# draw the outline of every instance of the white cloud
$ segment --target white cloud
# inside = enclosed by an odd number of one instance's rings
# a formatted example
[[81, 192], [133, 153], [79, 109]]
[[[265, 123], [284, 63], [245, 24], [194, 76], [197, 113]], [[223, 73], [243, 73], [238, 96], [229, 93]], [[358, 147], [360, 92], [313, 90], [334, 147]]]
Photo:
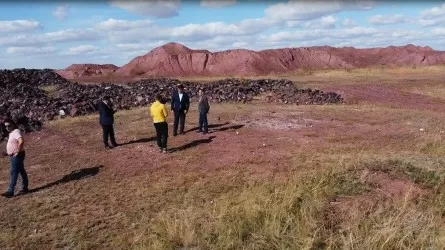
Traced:
[[70, 42], [77, 41], [87, 41], [96, 40], [104, 36], [93, 29], [67, 29], [54, 32], [50, 32], [41, 34], [31, 34], [33, 35], [22, 34], [4, 38], [0, 38], [0, 45], [15, 46], [27, 46], [44, 44], [53, 43]]
[[137, 28], [142, 28], [147, 27], [153, 23], [152, 21], [147, 19], [145, 20], [127, 21], [129, 20], [118, 20], [111, 18], [107, 20], [99, 23], [95, 26], [98, 30], [115, 31], [127, 30]]
[[342, 26], [346, 28], [350, 28], [357, 27], [358, 26], [358, 22], [355, 21], [351, 19], [347, 18], [343, 20], [342, 25]]
[[437, 36], [441, 36], [445, 37], [445, 28], [436, 28], [432, 30], [431, 33], [433, 35]]
[[441, 19], [420, 19], [418, 22], [419, 25], [423, 27], [434, 26], [435, 26], [445, 23], [445, 18]]
[[151, 16], [161, 18], [166, 18], [180, 15], [179, 14], [178, 11], [181, 7], [181, 0], [157, 0], [143, 1], [139, 0], [133, 1], [119, 1], [113, 0], [111, 2], [111, 6], [120, 8], [128, 11], [146, 16]]
[[73, 55], [86, 54], [90, 54], [97, 51], [98, 49], [98, 48], [92, 45], [82, 45], [78, 46], [69, 48], [67, 52], [64, 52], [60, 54], [67, 55]]
[[303, 24], [303, 27], [313, 29], [331, 29], [335, 28], [336, 21], [337, 21], [335, 17], [331, 15], [329, 16], [325, 16], [317, 20], [311, 21], [309, 21]]
[[37, 29], [41, 27], [40, 23], [36, 21], [32, 20], [16, 20], [12, 21], [0, 21], [0, 32], [21, 32], [32, 31]]
[[202, 24], [189, 24], [172, 28], [168, 27], [163, 27], [152, 25], [146, 28], [138, 28], [128, 29], [117, 32], [112, 32], [109, 34], [112, 41], [120, 43], [131, 43], [138, 42], [145, 39], [150, 41], [161, 40], [169, 40], [173, 39], [177, 40], [192, 41], [203, 40], [218, 36], [236, 36], [251, 35], [259, 33], [275, 25], [278, 22], [274, 20], [269, 20], [261, 18], [255, 19], [247, 19], [237, 23], [231, 24], [220, 22], [213, 22]]
[[260, 35], [264, 40], [269, 42], [290, 41], [305, 41], [314, 40], [322, 38], [326, 38], [327, 39], [332, 38], [343, 39], [347, 39], [366, 36], [370, 36], [378, 34], [379, 30], [374, 28], [364, 27], [356, 27], [352, 28], [345, 28], [336, 30], [336, 32], [332, 32], [331, 30], [319, 29], [314, 30], [292, 31], [285, 31], [276, 33], [269, 35]]
[[383, 25], [396, 24], [403, 23], [407, 21], [404, 17], [405, 16], [398, 14], [394, 14], [396, 15], [386, 15], [388, 16], [382, 15], [377, 15], [373, 16], [368, 19], [369, 23], [376, 25]]
[[374, 7], [374, 3], [370, 1], [355, 2], [339, 1], [322, 1], [308, 2], [295, 0], [294, 2], [292, 0], [287, 3], [281, 3], [268, 7], [265, 11], [266, 17], [277, 20], [286, 21], [301, 21], [310, 20], [324, 16], [344, 11], [353, 10], [368, 10]]
[[220, 8], [236, 4], [238, 2], [235, 0], [201, 0], [200, 6], [207, 8]]
[[127, 43], [123, 44], [116, 44], [116, 48], [117, 48], [122, 51], [130, 51], [141, 50], [144, 46], [144, 45], [136, 43]]
[[66, 6], [58, 6], [52, 13], [55, 18], [60, 21], [63, 20], [64, 20], [68, 13], [68, 7]]
[[9, 47], [6, 52], [9, 54], [20, 54], [24, 55], [39, 54], [46, 54], [55, 52], [57, 50], [53, 47]]
[[232, 44], [232, 47], [239, 48], [247, 48], [249, 45], [249, 43], [245, 42], [236, 42]]
[[162, 40], [154, 43], [132, 43], [116, 44], [115, 46], [118, 50], [127, 52], [142, 51], [144, 52], [142, 53], [146, 53], [154, 47], [162, 46], [163, 45], [167, 43], [167, 41]]
[[445, 16], [445, 3], [442, 4], [442, 5], [438, 7], [434, 7], [430, 9], [425, 10], [421, 12], [421, 17], [424, 19], [433, 19], [437, 17], [441, 17]]
[[445, 25], [445, 3], [438, 7], [434, 7], [430, 9], [425, 10], [420, 13], [420, 18], [417, 22], [420, 26], [424, 27]]

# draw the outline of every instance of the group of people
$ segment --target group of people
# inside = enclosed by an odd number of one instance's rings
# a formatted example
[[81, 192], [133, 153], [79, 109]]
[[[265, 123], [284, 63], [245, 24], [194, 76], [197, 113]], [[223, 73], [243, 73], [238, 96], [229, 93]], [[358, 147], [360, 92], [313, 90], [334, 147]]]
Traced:
[[[17, 195], [22, 195], [29, 192], [28, 185], [28, 176], [24, 166], [25, 154], [24, 139], [20, 130], [15, 122], [11, 119], [5, 119], [4, 124], [8, 135], [8, 139], [6, 147], [6, 153], [10, 158], [10, 182], [8, 190], [0, 195], [9, 198], [15, 196], [15, 188], [19, 175], [22, 177], [22, 187]], [[150, 107], [150, 112], [156, 132], [157, 142], [160, 152], [167, 153], [168, 126], [167, 119], [169, 115], [165, 99], [161, 94], [157, 94], [156, 99]], [[104, 96], [99, 104], [99, 121], [103, 130], [103, 141], [106, 149], [111, 149], [118, 146], [116, 140], [113, 126], [114, 122], [114, 115], [116, 111], [112, 102], [112, 99], [108, 96]], [[173, 136], [180, 134], [184, 134], [185, 120], [190, 107], [190, 97], [184, 90], [184, 86], [180, 84], [173, 93], [171, 99], [171, 110], [174, 114]], [[199, 114], [199, 128], [197, 132], [205, 134], [208, 133], [208, 126], [207, 115], [210, 109], [209, 102], [203, 88], [199, 90], [198, 110]]]
[[[157, 144], [160, 152], [164, 153], [168, 153], [167, 145], [169, 134], [167, 118], [169, 117], [169, 112], [166, 106], [166, 102], [164, 96], [161, 94], [157, 94], [154, 101], [150, 107], [150, 114], [153, 120], [154, 127], [156, 131]], [[186, 116], [190, 107], [190, 97], [184, 90], [184, 86], [180, 83], [171, 95], [171, 110], [174, 114], [173, 129], [173, 136], [177, 136], [179, 134], [184, 134]], [[110, 96], [104, 96], [99, 105], [100, 123], [103, 130], [103, 141], [105, 148], [110, 149], [118, 146], [116, 140], [113, 126], [114, 122], [114, 114], [116, 110], [113, 106]], [[199, 97], [198, 103], [199, 123], [198, 133], [208, 134], [208, 123], [207, 114], [209, 113], [210, 107], [208, 99], [203, 88], [200, 88], [198, 93]]]

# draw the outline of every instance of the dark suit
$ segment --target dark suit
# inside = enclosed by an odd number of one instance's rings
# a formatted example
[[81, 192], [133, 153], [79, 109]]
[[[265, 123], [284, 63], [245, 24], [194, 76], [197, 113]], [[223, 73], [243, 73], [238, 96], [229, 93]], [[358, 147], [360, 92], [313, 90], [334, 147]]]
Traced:
[[117, 112], [113, 110], [112, 106], [109, 106], [102, 101], [99, 103], [100, 123], [102, 125], [103, 131], [103, 141], [105, 146], [109, 146], [108, 142], [108, 138], [110, 138], [111, 143], [113, 146], [117, 146], [115, 139], [113, 124], [114, 124], [114, 113]]
[[185, 121], [186, 116], [186, 112], [188, 112], [190, 104], [190, 100], [188, 94], [184, 92], [183, 93], [182, 99], [180, 99], [179, 93], [178, 91], [174, 91], [172, 95], [171, 102], [171, 109], [174, 113], [174, 128], [173, 135], [177, 135], [178, 127], [179, 123], [179, 127], [180, 133], [184, 133]]

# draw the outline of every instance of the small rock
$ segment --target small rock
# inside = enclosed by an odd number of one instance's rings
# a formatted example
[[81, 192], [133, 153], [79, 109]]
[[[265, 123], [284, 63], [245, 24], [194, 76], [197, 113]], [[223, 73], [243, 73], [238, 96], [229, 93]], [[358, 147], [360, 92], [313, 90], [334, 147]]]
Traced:
[[66, 114], [64, 110], [59, 110], [59, 116], [62, 117], [66, 116]]

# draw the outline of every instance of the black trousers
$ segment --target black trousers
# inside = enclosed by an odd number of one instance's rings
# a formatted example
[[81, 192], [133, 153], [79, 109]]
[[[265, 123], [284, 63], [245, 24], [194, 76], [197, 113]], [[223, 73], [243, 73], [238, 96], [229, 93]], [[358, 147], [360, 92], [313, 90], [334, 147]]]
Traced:
[[178, 124], [179, 126], [179, 132], [182, 133], [184, 132], [185, 123], [186, 115], [184, 111], [174, 111], [174, 123], [173, 134], [176, 135], [177, 135], [178, 129]]
[[158, 123], [154, 123], [154, 126], [156, 130], [157, 142], [158, 147], [164, 149], [168, 148], [167, 147], [168, 129], [168, 123], [166, 122], [162, 122]]
[[209, 133], [208, 132], [208, 124], [207, 113], [201, 112], [199, 114], [199, 132]]
[[115, 146], [117, 145], [115, 138], [114, 130], [113, 125], [102, 125], [103, 133], [103, 141], [105, 146], [109, 146], [108, 141], [110, 139], [112, 145]]

